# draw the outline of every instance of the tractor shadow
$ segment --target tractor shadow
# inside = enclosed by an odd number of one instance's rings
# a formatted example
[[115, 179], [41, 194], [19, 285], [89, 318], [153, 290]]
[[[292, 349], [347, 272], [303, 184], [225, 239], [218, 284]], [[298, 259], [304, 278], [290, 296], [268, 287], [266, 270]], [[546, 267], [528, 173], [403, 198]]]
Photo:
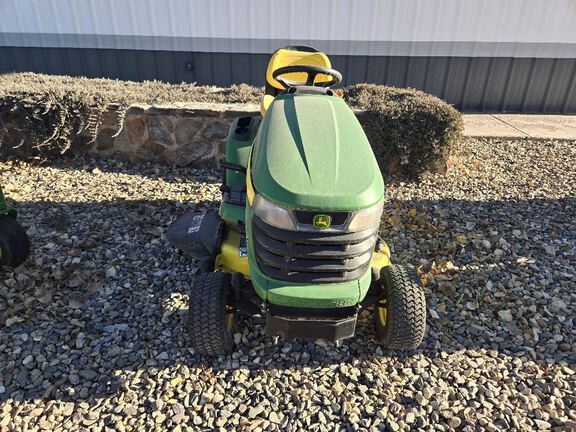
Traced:
[[91, 157], [81, 154], [79, 158], [72, 153], [60, 154], [57, 158], [40, 160], [34, 159], [29, 160], [13, 156], [5, 157], [0, 153], [0, 162], [10, 161], [15, 166], [21, 163], [29, 164], [38, 167], [52, 168], [57, 170], [82, 172], [86, 175], [107, 174], [116, 174], [140, 177], [151, 180], [160, 180], [171, 183], [193, 182], [197, 181], [206, 184], [221, 184], [222, 178], [221, 172], [215, 168], [213, 162], [206, 162], [206, 166], [199, 166], [195, 167], [172, 165], [168, 171], [166, 167], [160, 168], [158, 161], [140, 161]]
[[[304, 341], [281, 341], [275, 346], [257, 322], [246, 322], [234, 355], [212, 359], [195, 354], [189, 345], [185, 329], [189, 287], [197, 271], [197, 263], [168, 244], [163, 237], [166, 229], [183, 211], [216, 207], [218, 202], [202, 201], [185, 210], [179, 202], [167, 200], [86, 202], [17, 202], [23, 223], [31, 232], [33, 252], [27, 263], [14, 271], [1, 270], [0, 297], [0, 381], [6, 390], [0, 399], [30, 400], [35, 399], [70, 401], [101, 398], [147, 386], [145, 378], [134, 384], [132, 376], [156, 376], [166, 370], [201, 369], [208, 379], [222, 371], [243, 368], [249, 371], [328, 368], [336, 372], [348, 365], [389, 365], [406, 358], [438, 359], [467, 350], [484, 350], [505, 361], [509, 356], [551, 364], [575, 364], [574, 352], [563, 348], [574, 346], [573, 306], [568, 303], [554, 313], [550, 306], [561, 285], [576, 288], [573, 276], [575, 230], [570, 218], [576, 211], [576, 198], [552, 200], [478, 202], [463, 200], [431, 200], [393, 201], [387, 206], [394, 215], [383, 223], [383, 235], [394, 248], [395, 261], [416, 265], [422, 273], [433, 276], [426, 287], [429, 310], [427, 334], [421, 348], [411, 353], [382, 350], [375, 341], [370, 310], [362, 313], [355, 338], [342, 342], [342, 346]], [[493, 242], [492, 229], [497, 226], [508, 247], [501, 243], [502, 255], [494, 255], [495, 245], [488, 254], [480, 248], [482, 239]], [[514, 319], [501, 321], [498, 312], [509, 309]], [[544, 246], [556, 244], [555, 257]], [[551, 341], [553, 333], [562, 336], [562, 341]], [[67, 215], [64, 221], [46, 215]], [[459, 232], [466, 236], [466, 241], [456, 238]], [[432, 261], [439, 265], [432, 272]], [[531, 291], [542, 292], [533, 298]]]

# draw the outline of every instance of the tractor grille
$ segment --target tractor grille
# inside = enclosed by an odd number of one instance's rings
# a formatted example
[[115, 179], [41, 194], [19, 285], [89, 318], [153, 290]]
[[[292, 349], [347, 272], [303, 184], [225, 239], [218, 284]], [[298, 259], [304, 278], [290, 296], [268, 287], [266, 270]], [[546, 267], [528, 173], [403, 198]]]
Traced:
[[299, 283], [328, 283], [343, 282], [357, 279], [363, 275], [369, 266], [377, 234], [377, 225], [373, 228], [359, 232], [350, 233], [346, 232], [302, 231], [291, 231], [273, 227], [254, 215], [253, 222], [253, 235], [255, 256], [262, 272], [273, 279]]

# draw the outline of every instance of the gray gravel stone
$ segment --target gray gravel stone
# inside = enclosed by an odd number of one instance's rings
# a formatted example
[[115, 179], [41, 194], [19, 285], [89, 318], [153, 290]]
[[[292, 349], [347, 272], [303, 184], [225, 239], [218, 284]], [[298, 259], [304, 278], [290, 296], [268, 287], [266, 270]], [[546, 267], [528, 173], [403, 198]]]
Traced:
[[576, 212], [576, 143], [523, 141], [471, 140], [458, 146], [447, 175], [426, 175], [418, 182], [396, 178], [387, 179], [387, 199], [381, 232], [393, 250], [393, 261], [415, 265], [424, 281], [429, 310], [426, 336], [420, 349], [407, 353], [384, 350], [374, 339], [372, 309], [361, 310], [356, 336], [338, 347], [327, 342], [282, 341], [274, 345], [258, 322], [243, 321], [234, 337], [236, 349], [232, 356], [210, 359], [198, 356], [189, 345], [186, 329], [188, 294], [199, 264], [170, 247], [164, 238], [166, 228], [183, 211], [213, 209], [221, 197], [217, 172], [133, 163], [68, 159], [41, 165], [21, 162], [0, 162], [0, 182], [17, 207], [34, 245], [30, 259], [21, 268], [0, 271], [0, 430], [155, 430], [330, 430], [569, 430], [574, 427], [575, 350], [576, 236], [573, 219]]
[[80, 377], [86, 380], [88, 380], [90, 381], [95, 379], [98, 375], [98, 374], [96, 371], [88, 369], [83, 369], [79, 371], [79, 373]]
[[260, 415], [265, 409], [265, 407], [261, 405], [259, 405], [249, 409], [248, 413], [248, 417], [252, 419], [253, 419]]
[[455, 429], [459, 427], [461, 424], [461, 420], [457, 417], [452, 417], [448, 419], [448, 426]]
[[501, 310], [503, 311], [498, 311], [498, 316], [502, 321], [509, 322], [513, 321], [513, 319], [514, 319], [510, 310]]

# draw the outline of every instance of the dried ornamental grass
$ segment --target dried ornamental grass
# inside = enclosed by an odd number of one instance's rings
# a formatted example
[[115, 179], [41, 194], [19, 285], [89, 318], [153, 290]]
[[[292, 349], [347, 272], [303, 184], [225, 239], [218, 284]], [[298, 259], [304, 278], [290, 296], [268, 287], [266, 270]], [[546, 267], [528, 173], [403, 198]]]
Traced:
[[103, 114], [109, 105], [117, 105], [118, 128], [117, 133], [121, 131], [125, 112], [129, 106], [135, 104], [157, 105], [179, 102], [238, 103], [258, 102], [263, 90], [243, 84], [224, 89], [185, 83], [174, 85], [151, 80], [143, 83], [105, 79], [91, 79], [80, 77], [54, 76], [30, 73], [11, 73], [0, 75], [0, 148], [6, 145], [5, 135], [7, 131], [7, 124], [17, 125], [21, 138], [18, 143], [12, 143], [20, 154], [42, 158], [64, 153], [69, 149], [76, 135], [86, 131], [94, 139]]

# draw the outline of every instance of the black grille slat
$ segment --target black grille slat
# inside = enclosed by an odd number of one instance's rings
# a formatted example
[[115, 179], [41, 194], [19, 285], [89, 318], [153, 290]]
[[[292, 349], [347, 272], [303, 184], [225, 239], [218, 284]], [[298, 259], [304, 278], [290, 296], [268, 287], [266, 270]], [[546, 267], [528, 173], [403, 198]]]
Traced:
[[363, 275], [369, 267], [372, 253], [376, 239], [377, 227], [365, 231], [350, 233], [331, 231], [290, 231], [270, 226], [254, 215], [252, 228], [255, 253], [259, 267], [267, 275], [275, 279], [301, 283], [332, 283], [348, 281], [357, 279]]
[[275, 279], [298, 283], [332, 283], [343, 282], [358, 279], [364, 274], [367, 269], [367, 266], [356, 270], [352, 272], [341, 273], [336, 276], [334, 273], [323, 273], [301, 272], [287, 272], [273, 267], [267, 266], [259, 262], [261, 270], [270, 277]]
[[329, 258], [340, 259], [352, 258], [363, 254], [373, 246], [373, 239], [369, 238], [358, 243], [346, 245], [333, 244], [331, 245], [323, 245], [321, 249], [315, 245], [283, 242], [270, 237], [258, 228], [253, 231], [255, 242], [259, 243], [262, 247], [273, 254], [298, 258], [321, 259]]
[[272, 254], [264, 249], [258, 251], [258, 258], [267, 265], [288, 271], [323, 272], [335, 272], [339, 273], [352, 271], [360, 267], [365, 266], [370, 259], [371, 255], [369, 252], [363, 255], [348, 259], [335, 259], [313, 260], [301, 258], [292, 258], [286, 259], [285, 257]]
[[378, 227], [371, 228], [363, 231], [348, 233], [325, 231], [291, 231], [275, 227], [267, 224], [255, 215], [252, 221], [256, 227], [261, 229], [267, 236], [277, 240], [289, 243], [324, 245], [346, 245], [358, 243], [364, 240], [371, 238], [375, 239]]

